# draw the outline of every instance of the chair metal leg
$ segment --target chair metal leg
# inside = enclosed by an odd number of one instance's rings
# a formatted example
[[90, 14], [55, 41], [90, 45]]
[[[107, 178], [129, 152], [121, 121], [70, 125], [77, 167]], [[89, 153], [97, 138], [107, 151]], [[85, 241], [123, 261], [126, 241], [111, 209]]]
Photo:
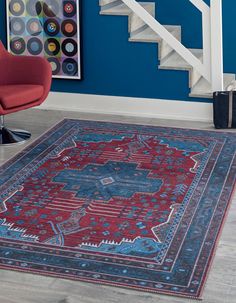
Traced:
[[11, 130], [5, 127], [4, 118], [4, 116], [0, 116], [0, 145], [7, 145], [24, 143], [26, 140], [30, 139], [31, 135], [30, 133], [24, 130], [20, 130], [16, 129], [17, 130]]

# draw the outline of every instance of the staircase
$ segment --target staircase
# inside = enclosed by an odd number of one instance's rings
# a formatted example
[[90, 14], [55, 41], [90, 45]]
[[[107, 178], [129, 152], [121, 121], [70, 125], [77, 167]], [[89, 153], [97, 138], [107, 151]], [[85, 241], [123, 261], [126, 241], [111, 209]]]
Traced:
[[[190, 97], [205, 98], [212, 98], [213, 89], [211, 81], [200, 73], [200, 68], [197, 68], [199, 64], [210, 69], [209, 64], [204, 64], [204, 49], [185, 49], [188, 51], [190, 58], [196, 61], [195, 66], [187, 62], [184, 58], [186, 58], [177, 51], [177, 47], [184, 47], [181, 43], [181, 26], [165, 25], [163, 26], [159, 24], [163, 29], [164, 33], [166, 29], [171, 35], [177, 40], [172, 41], [177, 45], [175, 49], [164, 39], [155, 31], [151, 27], [145, 20], [150, 17], [147, 14], [146, 18], [140, 18], [132, 8], [127, 5], [128, 1], [120, 0], [100, 0], [99, 3], [101, 7], [100, 15], [128, 16], [129, 20], [128, 25], [128, 30], [130, 34], [129, 41], [132, 42], [158, 43], [158, 49], [159, 69], [172, 70], [180, 70], [189, 72], [189, 79]], [[155, 19], [155, 2], [140, 2], [136, 1], [147, 13]], [[235, 74], [223, 74], [223, 87], [217, 89], [219, 90], [224, 89], [235, 79]], [[192, 2], [197, 2], [202, 0], [189, 0]], [[205, 11], [202, 12], [207, 12], [206, 4], [204, 4]], [[156, 28], [158, 29], [158, 24], [156, 24]], [[200, 60], [198, 64], [196, 59]], [[154, 22], [157, 20], [150, 20]], [[195, 57], [191, 57], [192, 54]]]

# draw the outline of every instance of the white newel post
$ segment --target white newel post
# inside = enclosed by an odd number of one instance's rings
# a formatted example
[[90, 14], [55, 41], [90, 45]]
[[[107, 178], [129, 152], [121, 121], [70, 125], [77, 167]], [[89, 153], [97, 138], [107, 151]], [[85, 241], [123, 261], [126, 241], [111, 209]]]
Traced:
[[223, 45], [222, 22], [222, 0], [211, 0], [211, 4], [210, 8], [211, 12], [210, 16], [211, 20], [211, 63], [212, 91], [224, 90], [223, 79]]

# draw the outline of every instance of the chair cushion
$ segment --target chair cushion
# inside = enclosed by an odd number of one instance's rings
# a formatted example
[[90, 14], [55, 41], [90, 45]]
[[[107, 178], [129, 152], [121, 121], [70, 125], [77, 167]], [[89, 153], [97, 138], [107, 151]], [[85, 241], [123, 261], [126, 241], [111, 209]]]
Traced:
[[5, 109], [11, 109], [17, 107], [23, 106], [30, 103], [34, 102], [41, 98], [44, 92], [44, 89], [42, 85], [22, 85], [18, 84], [20, 85], [0, 85], [0, 102], [1, 106]]

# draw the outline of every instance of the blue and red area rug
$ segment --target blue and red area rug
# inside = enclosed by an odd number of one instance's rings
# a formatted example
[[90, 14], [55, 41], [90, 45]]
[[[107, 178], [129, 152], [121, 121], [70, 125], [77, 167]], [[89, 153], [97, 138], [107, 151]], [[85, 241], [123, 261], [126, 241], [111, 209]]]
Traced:
[[216, 244], [232, 194], [236, 175], [236, 134], [110, 123], [73, 120], [65, 119], [21, 153], [0, 168], [0, 268], [9, 269], [79, 280], [125, 287], [152, 292], [199, 298], [207, 275]]

